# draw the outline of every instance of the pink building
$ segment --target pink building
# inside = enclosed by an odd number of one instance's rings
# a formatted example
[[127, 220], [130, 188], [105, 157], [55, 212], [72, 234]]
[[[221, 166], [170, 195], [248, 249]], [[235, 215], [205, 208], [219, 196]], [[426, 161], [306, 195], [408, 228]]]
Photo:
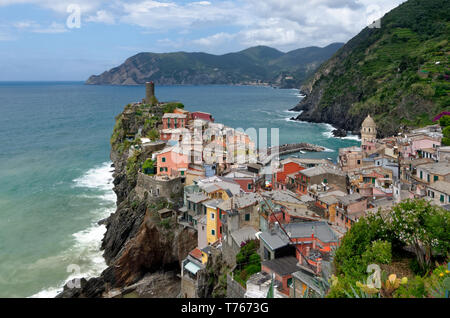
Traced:
[[166, 148], [155, 154], [157, 161], [157, 175], [166, 175], [176, 177], [181, 176], [185, 176], [186, 171], [188, 170], [188, 166], [189, 160], [188, 155], [183, 153], [181, 147], [172, 147]]
[[422, 150], [425, 149], [435, 149], [435, 148], [440, 146], [441, 144], [440, 140], [432, 138], [432, 137], [425, 135], [418, 135], [420, 136], [415, 136], [411, 138], [411, 150], [413, 155], [417, 155], [417, 152]]

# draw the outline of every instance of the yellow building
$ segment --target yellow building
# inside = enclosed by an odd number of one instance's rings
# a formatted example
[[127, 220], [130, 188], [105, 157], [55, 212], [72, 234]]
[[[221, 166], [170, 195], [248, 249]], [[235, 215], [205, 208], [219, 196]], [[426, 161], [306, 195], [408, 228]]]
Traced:
[[208, 262], [208, 258], [211, 251], [211, 246], [207, 246], [202, 249], [201, 248], [202, 254], [202, 264], [204, 264], [204, 265]]
[[211, 244], [215, 243], [218, 239], [218, 219], [217, 206], [224, 200], [218, 199], [211, 199], [213, 200], [209, 200], [202, 203], [206, 208], [206, 212], [207, 226], [206, 230], [207, 238], [207, 244]]

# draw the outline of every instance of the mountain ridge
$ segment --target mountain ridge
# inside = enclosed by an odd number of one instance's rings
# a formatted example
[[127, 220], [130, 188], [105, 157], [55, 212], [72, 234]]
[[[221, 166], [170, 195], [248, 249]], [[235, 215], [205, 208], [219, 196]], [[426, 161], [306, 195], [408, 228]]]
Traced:
[[333, 55], [344, 43], [333, 43], [322, 48], [314, 46], [293, 50], [285, 53], [267, 46], [254, 46], [241, 51], [217, 55], [200, 52], [180, 52], [160, 53], [144, 52], [138, 53], [126, 59], [124, 63], [100, 74], [90, 76], [85, 84], [102, 85], [106, 84], [121, 85], [139, 85], [149, 81], [154, 81], [157, 85], [192, 84], [196, 85], [209, 84], [264, 84], [286, 88], [298, 88], [303, 81], [323, 62]]

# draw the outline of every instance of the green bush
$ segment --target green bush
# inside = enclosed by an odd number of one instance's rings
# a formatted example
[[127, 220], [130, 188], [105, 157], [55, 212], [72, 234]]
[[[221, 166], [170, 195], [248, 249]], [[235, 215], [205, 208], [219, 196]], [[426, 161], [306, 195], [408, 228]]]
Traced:
[[149, 132], [148, 134], [148, 138], [152, 140], [153, 141], [154, 141], [158, 140], [160, 136], [158, 130], [156, 128], [152, 128]]
[[366, 266], [373, 263], [380, 264], [389, 264], [392, 259], [392, 250], [391, 243], [386, 241], [373, 241], [371, 247], [366, 250], [362, 255], [362, 260], [365, 265]]
[[171, 113], [177, 108], [184, 109], [184, 105], [182, 103], [176, 102], [172, 102], [163, 105], [163, 112], [166, 113]]
[[236, 263], [239, 265], [243, 264], [243, 262], [244, 264], [246, 260], [246, 256], [243, 253], [239, 252], [236, 256]]
[[450, 146], [450, 138], [445, 137], [443, 138], [442, 139], [442, 144], [445, 146]]
[[394, 292], [393, 296], [396, 298], [421, 298], [426, 297], [427, 294], [425, 286], [425, 282], [423, 278], [419, 276], [417, 276], [413, 279], [409, 279], [407, 284], [405, 285], [400, 285], [400, 287]]
[[249, 259], [249, 263], [252, 264], [257, 264], [261, 262], [261, 259], [259, 254], [255, 253], [254, 253], [250, 255]]
[[446, 126], [442, 131], [443, 134], [445, 138], [450, 138], [450, 126]]
[[250, 276], [261, 271], [261, 265], [259, 264], [260, 265], [252, 264], [254, 265], [250, 265], [245, 268], [244, 271], [246, 271], [247, 275], [247, 277], [251, 277]]
[[145, 174], [150, 175], [154, 174], [155, 172], [155, 167], [154, 165], [155, 163], [156, 162], [149, 158], [144, 163], [142, 167], [142, 170]]

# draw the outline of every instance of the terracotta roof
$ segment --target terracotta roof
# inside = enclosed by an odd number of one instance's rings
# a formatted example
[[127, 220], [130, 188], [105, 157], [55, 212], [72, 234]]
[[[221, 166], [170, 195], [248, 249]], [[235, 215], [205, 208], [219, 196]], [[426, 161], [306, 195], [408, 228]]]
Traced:
[[196, 248], [190, 252], [189, 255], [190, 255], [195, 258], [201, 261], [202, 257], [202, 251], [200, 249]]

